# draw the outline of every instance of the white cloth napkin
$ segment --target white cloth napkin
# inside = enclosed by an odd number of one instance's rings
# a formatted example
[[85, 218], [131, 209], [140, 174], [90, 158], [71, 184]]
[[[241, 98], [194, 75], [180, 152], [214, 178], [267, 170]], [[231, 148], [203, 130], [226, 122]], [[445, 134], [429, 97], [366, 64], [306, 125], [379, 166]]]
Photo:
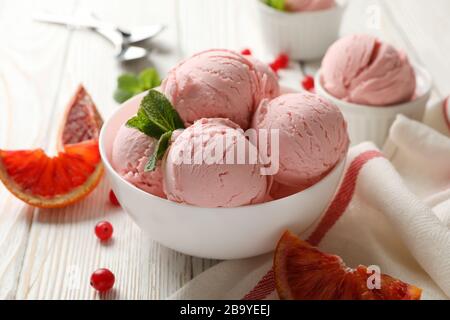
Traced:
[[[319, 223], [301, 236], [317, 244], [321, 250], [341, 256], [348, 265], [354, 267], [360, 264], [380, 266], [382, 272], [417, 286], [423, 289], [422, 299], [450, 299], [450, 139], [449, 112], [442, 101], [427, 110], [423, 124], [399, 116], [393, 126], [382, 156], [373, 144], [365, 143], [350, 149], [347, 172], [335, 199]], [[273, 253], [250, 259], [222, 262], [201, 274], [173, 295], [172, 299], [277, 299], [277, 294], [273, 290], [273, 276], [271, 272]]]

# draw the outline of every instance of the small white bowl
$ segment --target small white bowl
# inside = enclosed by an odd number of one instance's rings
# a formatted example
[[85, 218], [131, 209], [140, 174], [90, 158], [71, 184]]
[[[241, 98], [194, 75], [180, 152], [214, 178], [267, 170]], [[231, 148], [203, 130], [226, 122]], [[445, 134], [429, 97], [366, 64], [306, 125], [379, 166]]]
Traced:
[[274, 55], [281, 53], [287, 53], [294, 60], [298, 60], [307, 61], [320, 59], [326, 52], [329, 46], [338, 38], [342, 17], [346, 7], [346, 2], [339, 2], [333, 7], [328, 9], [317, 11], [293, 12], [285, 12], [277, 10], [265, 4], [263, 0], [256, 0], [257, 3], [260, 28], [268, 52]]
[[373, 141], [378, 147], [383, 147], [389, 133], [390, 128], [398, 114], [402, 114], [411, 119], [421, 121], [424, 115], [427, 103], [431, 95], [432, 81], [430, 74], [424, 68], [414, 65], [417, 83], [416, 96], [414, 100], [401, 104], [383, 107], [366, 105], [361, 105], [347, 102], [339, 99], [331, 95], [323, 88], [321, 78], [321, 69], [316, 73], [315, 80], [315, 84], [316, 92], [320, 95], [335, 103], [340, 109], [344, 116], [348, 124], [348, 130], [352, 146], [367, 141]]
[[288, 228], [297, 233], [303, 232], [317, 220], [327, 207], [334, 195], [342, 176], [345, 165], [344, 160], [340, 163], [321, 181], [308, 189], [287, 198], [262, 204], [235, 208], [203, 208], [180, 204], [156, 197], [139, 189], [122, 178], [113, 168], [111, 164], [111, 155], [113, 143], [118, 130], [123, 123], [136, 113], [142, 99], [145, 94], [141, 94], [124, 103], [104, 124], [100, 136], [100, 152], [115, 194], [126, 212], [133, 218], [137, 225], [153, 239], [170, 248], [186, 254], [205, 258], [220, 259], [237, 259], [255, 256], [272, 251], [282, 233]]

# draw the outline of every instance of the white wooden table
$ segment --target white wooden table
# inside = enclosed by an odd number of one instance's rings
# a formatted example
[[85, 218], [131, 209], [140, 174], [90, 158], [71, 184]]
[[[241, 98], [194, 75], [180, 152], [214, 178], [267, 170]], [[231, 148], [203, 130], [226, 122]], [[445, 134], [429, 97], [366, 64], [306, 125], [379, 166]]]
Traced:
[[[154, 44], [155, 49], [149, 61], [126, 67], [136, 70], [152, 64], [164, 75], [180, 58], [199, 50], [214, 47], [224, 47], [238, 50], [248, 47], [259, 57], [268, 60], [261, 42], [255, 17], [254, 0], [54, 0], [0, 0], [0, 148], [8, 149], [44, 147], [50, 152], [54, 151], [55, 134], [66, 103], [80, 82], [84, 83], [93, 96], [102, 114], [106, 118], [118, 107], [112, 98], [117, 75], [125, 69], [115, 62], [111, 46], [96, 35], [86, 31], [78, 31], [32, 22], [31, 15], [37, 11], [72, 14], [93, 11], [103, 19], [125, 25], [135, 25], [158, 22], [167, 23], [168, 29]], [[13, 197], [0, 184], [0, 299], [164, 299], [192, 278], [217, 262], [186, 256], [163, 247], [144, 236], [122, 210], [111, 207], [108, 201], [109, 186], [106, 179], [88, 199], [74, 206], [59, 210], [40, 210], [29, 207]], [[450, 0], [351, 0], [341, 33], [366, 32], [374, 33], [407, 51], [411, 58], [425, 65], [435, 79], [435, 99], [450, 93], [450, 18]], [[98, 267], [108, 267], [115, 273], [117, 281], [114, 290], [105, 295], [99, 295], [89, 287], [89, 275]], [[293, 65], [292, 69], [281, 73], [283, 83], [297, 88], [304, 72], [314, 72], [318, 64]], [[98, 243], [93, 231], [96, 222], [104, 219], [111, 221], [115, 229], [114, 241], [106, 246]]]

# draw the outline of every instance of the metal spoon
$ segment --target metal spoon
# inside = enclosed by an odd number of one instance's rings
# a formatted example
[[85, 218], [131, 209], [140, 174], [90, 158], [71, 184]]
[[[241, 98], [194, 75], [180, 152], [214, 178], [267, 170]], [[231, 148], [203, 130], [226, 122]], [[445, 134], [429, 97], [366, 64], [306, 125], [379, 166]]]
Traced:
[[158, 24], [136, 27], [131, 28], [133, 29], [127, 29], [107, 22], [101, 21], [95, 14], [91, 14], [92, 17], [98, 25], [103, 27], [101, 28], [113, 29], [119, 32], [124, 38], [128, 44], [133, 44], [150, 40], [158, 35], [165, 30], [166, 26], [162, 24]]
[[165, 27], [162, 25], [156, 25], [138, 28], [136, 28], [130, 31], [126, 31], [112, 24], [106, 23], [94, 18], [80, 17], [75, 18], [71, 16], [63, 15], [56, 15], [44, 13], [39, 13], [34, 15], [34, 20], [41, 22], [57, 24], [75, 28], [84, 28], [92, 30], [98, 33], [113, 44], [116, 52], [116, 58], [122, 62], [130, 61], [143, 58], [148, 56], [149, 52], [148, 50], [140, 47], [130, 45], [130, 44], [150, 39], [158, 35]]
[[124, 39], [122, 35], [117, 31], [109, 29], [95, 28], [90, 28], [95, 31], [113, 44], [115, 52], [115, 57], [121, 62], [126, 62], [141, 59], [147, 57], [150, 52], [146, 49], [141, 47], [133, 46], [129, 45]]

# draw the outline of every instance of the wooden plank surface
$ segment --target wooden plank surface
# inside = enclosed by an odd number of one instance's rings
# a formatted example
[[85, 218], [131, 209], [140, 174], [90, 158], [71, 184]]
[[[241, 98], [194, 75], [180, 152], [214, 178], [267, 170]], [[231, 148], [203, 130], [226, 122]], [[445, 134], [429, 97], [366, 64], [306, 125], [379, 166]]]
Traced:
[[[106, 118], [118, 107], [112, 98], [116, 76], [125, 70], [136, 70], [149, 65], [155, 65], [163, 76], [182, 57], [205, 48], [222, 47], [234, 49], [251, 48], [257, 56], [266, 61], [273, 58], [265, 53], [255, 15], [255, 1], [225, 0], [221, 1], [201, 0], [130, 0], [126, 2], [118, 0], [39, 0], [0, 0], [0, 35], [3, 41], [0, 50], [0, 148], [27, 148], [41, 146], [52, 152], [57, 125], [66, 104], [78, 83], [83, 82], [92, 94], [102, 114]], [[72, 207], [59, 210], [36, 210], [21, 204], [0, 185], [0, 299], [158, 299], [165, 298], [195, 276], [217, 262], [186, 256], [163, 247], [152, 241], [140, 231], [122, 210], [111, 207], [107, 199], [109, 187], [106, 179], [88, 199]], [[372, 0], [364, 1], [350, 0], [348, 11], [345, 17], [342, 33], [367, 32], [374, 33], [402, 48], [414, 59], [424, 64], [435, 78], [435, 96], [442, 96], [450, 92], [450, 62], [446, 56], [450, 49], [450, 22], [445, 13], [450, 12], [450, 0], [433, 0], [425, 7], [423, 0]], [[103, 19], [129, 26], [160, 22], [168, 25], [166, 32], [152, 45], [153, 49], [150, 59], [137, 65], [120, 65], [113, 59], [111, 46], [98, 36], [86, 31], [73, 30], [32, 22], [31, 17], [38, 9], [54, 13], [79, 14], [95, 13]], [[115, 273], [117, 280], [115, 290], [101, 297], [89, 287], [89, 276], [97, 267], [108, 267]], [[280, 73], [283, 84], [298, 88], [303, 73], [313, 73], [318, 69], [319, 63], [301, 65], [293, 62], [291, 70]], [[114, 241], [107, 245], [101, 245], [94, 236], [93, 229], [96, 222], [103, 219], [111, 221], [115, 228]]]
[[450, 60], [448, 55], [450, 48], [450, 38], [448, 35], [450, 31], [450, 1], [444, 0], [432, 0], [425, 3], [422, 1], [416, 1], [400, 0], [392, 1], [384, 0], [384, 4], [393, 20], [397, 24], [399, 33], [414, 51], [418, 60], [423, 64], [432, 75], [438, 96], [447, 96], [450, 92]]
[[[51, 116], [60, 82], [62, 69], [65, 59], [67, 44], [71, 35], [67, 31], [60, 29], [52, 29], [42, 26], [34, 26], [27, 16], [36, 9], [36, 3], [16, 1], [2, 1], [0, 13], [0, 35], [2, 39], [2, 48], [0, 52], [0, 142], [2, 148], [27, 148], [39, 145], [46, 146], [48, 130], [51, 125]], [[28, 244], [32, 218], [35, 210], [24, 205], [6, 192], [5, 188], [1, 185], [0, 193], [0, 298], [14, 298], [16, 293], [17, 285], [21, 273], [25, 250]], [[68, 0], [63, 8], [55, 1], [39, 1], [39, 6], [43, 8], [59, 7], [59, 12], [64, 13], [71, 12], [74, 2]]]

